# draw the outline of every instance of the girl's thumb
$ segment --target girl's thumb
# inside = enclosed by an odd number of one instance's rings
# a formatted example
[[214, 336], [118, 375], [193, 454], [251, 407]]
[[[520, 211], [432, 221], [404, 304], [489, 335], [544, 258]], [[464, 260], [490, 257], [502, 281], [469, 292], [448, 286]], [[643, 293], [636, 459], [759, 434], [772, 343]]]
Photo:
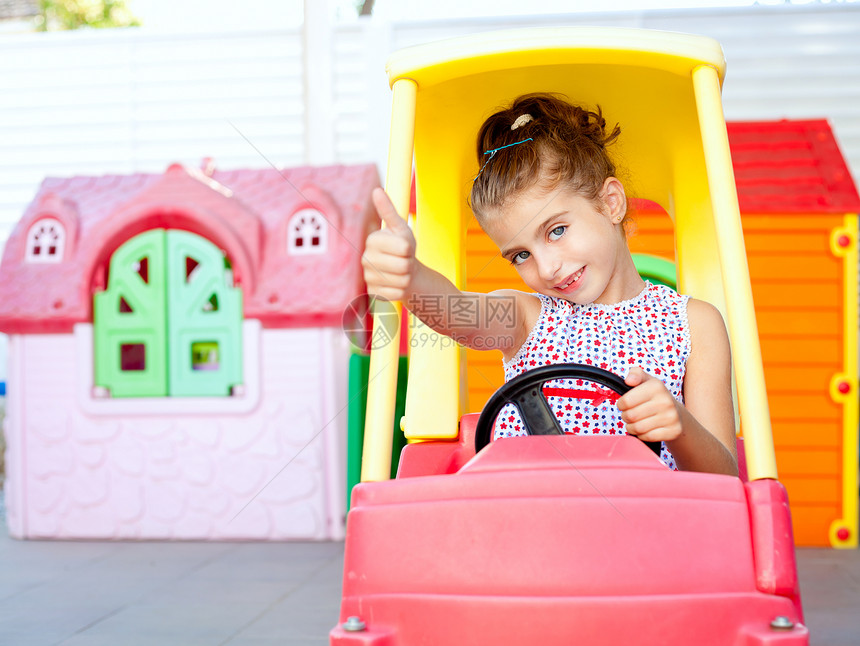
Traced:
[[395, 232], [404, 229], [408, 229], [406, 222], [397, 212], [387, 193], [381, 188], [375, 188], [372, 194], [373, 201], [379, 215], [385, 224]]
[[625, 383], [629, 386], [634, 387], [639, 385], [647, 379], [647, 375], [644, 370], [636, 366], [635, 366], [630, 369], [625, 379]]

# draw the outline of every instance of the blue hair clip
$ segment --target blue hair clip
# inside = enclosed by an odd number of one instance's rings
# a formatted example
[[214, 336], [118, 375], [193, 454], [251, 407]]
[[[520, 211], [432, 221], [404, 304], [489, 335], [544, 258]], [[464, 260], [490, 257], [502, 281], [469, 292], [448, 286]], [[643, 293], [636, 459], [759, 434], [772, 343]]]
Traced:
[[523, 140], [508, 144], [491, 150], [485, 151], [484, 155], [489, 155], [488, 159], [484, 163], [480, 169], [478, 173], [473, 179], [473, 182], [478, 178], [483, 170], [486, 166], [492, 159], [497, 152], [503, 149], [518, 145], [529, 141], [533, 141], [533, 138], [528, 138]]

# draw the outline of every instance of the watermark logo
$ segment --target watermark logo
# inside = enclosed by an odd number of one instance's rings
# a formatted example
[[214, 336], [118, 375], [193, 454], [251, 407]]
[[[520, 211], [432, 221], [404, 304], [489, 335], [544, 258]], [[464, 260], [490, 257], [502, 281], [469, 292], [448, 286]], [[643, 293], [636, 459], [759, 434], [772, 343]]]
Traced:
[[[352, 345], [359, 350], [366, 351], [378, 349], [386, 346], [394, 340], [398, 329], [399, 317], [395, 306], [384, 298], [362, 294], [351, 301], [344, 311], [342, 318], [342, 329]], [[374, 329], [374, 313], [376, 313], [378, 326]]]
[[434, 329], [445, 326], [452, 331], [468, 331], [482, 328], [515, 329], [515, 299], [510, 296], [492, 296], [473, 294], [435, 295], [422, 294], [411, 297], [406, 306], [412, 311], [428, 326]]
[[411, 348], [431, 348], [446, 349], [457, 345], [478, 350], [498, 350], [511, 347], [514, 342], [513, 337], [504, 335], [472, 338], [461, 337], [456, 334], [450, 337], [433, 331], [421, 331], [411, 330], [409, 344]]
[[[409, 320], [409, 344], [411, 348], [427, 347], [444, 349], [459, 344], [476, 349], [487, 350], [508, 348], [513, 342], [512, 334], [498, 334], [515, 329], [515, 299], [509, 296], [480, 297], [476, 294], [460, 294], [456, 295], [427, 295], [413, 296], [405, 306], [416, 315]], [[400, 322], [397, 311], [392, 303], [380, 297], [363, 294], [352, 300], [345, 310], [342, 319], [342, 328], [353, 346], [362, 351], [368, 351], [384, 347], [394, 340]], [[493, 329], [496, 333], [493, 337], [473, 331]], [[433, 331], [440, 328], [448, 329], [446, 335]], [[374, 327], [374, 314], [376, 312], [378, 324]], [[416, 317], [424, 324], [419, 324]]]

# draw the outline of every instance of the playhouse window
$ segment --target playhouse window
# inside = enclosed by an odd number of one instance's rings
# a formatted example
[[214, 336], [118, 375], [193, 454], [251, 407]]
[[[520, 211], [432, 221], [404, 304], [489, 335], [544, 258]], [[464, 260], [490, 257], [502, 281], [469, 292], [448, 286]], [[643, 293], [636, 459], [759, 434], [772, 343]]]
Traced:
[[62, 262], [65, 243], [65, 229], [59, 221], [52, 218], [43, 218], [36, 222], [30, 229], [27, 237], [26, 258], [27, 262], [57, 263]]
[[146, 353], [145, 344], [139, 343], [120, 344], [120, 369], [125, 372], [132, 371], [144, 371], [146, 367], [146, 362], [145, 357]]
[[187, 231], [155, 229], [140, 234], [125, 242], [112, 254], [107, 288], [94, 294], [94, 385], [115, 397], [230, 397], [235, 388], [243, 384], [242, 335], [243, 316], [241, 288], [233, 286], [232, 271], [223, 251], [207, 239]]
[[215, 341], [205, 341], [203, 342], [196, 342], [192, 343], [191, 348], [192, 357], [191, 358], [192, 370], [196, 371], [201, 370], [216, 370], [219, 368], [218, 343]]
[[320, 212], [314, 209], [306, 208], [295, 213], [291, 218], [288, 224], [288, 251], [292, 254], [317, 254], [324, 253], [327, 248], [327, 223]]

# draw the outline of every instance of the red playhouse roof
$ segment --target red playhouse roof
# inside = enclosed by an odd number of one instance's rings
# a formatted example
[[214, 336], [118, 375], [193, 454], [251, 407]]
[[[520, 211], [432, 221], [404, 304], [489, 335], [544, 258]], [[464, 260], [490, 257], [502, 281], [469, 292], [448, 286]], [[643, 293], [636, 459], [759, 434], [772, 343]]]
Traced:
[[[830, 126], [826, 120], [812, 120], [800, 121], [783, 120], [756, 122], [727, 122], [727, 129], [741, 214], [840, 214], [860, 212], [860, 198], [849, 169], [840, 151]], [[661, 207], [649, 200], [635, 200], [637, 210], [645, 212], [664, 211]]]
[[[260, 319], [265, 327], [282, 327], [339, 324], [344, 309], [363, 288], [360, 260], [368, 230], [376, 225], [376, 214], [370, 203], [370, 193], [380, 182], [374, 165], [335, 166], [312, 168], [218, 171], [210, 168], [204, 171], [173, 164], [163, 173], [45, 179], [6, 243], [0, 270], [0, 332], [70, 332], [75, 322], [92, 322], [92, 292], [104, 288], [110, 256], [120, 245], [138, 233], [155, 228], [177, 228], [200, 234], [224, 250], [232, 264], [235, 282], [244, 289], [244, 317]], [[287, 254], [288, 222], [293, 214], [307, 207], [320, 212], [328, 224], [328, 245], [325, 254]], [[61, 221], [65, 230], [65, 245], [60, 263], [26, 262], [28, 232], [37, 221], [46, 217]]]
[[840, 151], [829, 123], [824, 119], [798, 121], [786, 120], [767, 122], [728, 122], [727, 126], [741, 213], [813, 214], [818, 213], [851, 213], [860, 211], [860, 198], [848, 167]]

